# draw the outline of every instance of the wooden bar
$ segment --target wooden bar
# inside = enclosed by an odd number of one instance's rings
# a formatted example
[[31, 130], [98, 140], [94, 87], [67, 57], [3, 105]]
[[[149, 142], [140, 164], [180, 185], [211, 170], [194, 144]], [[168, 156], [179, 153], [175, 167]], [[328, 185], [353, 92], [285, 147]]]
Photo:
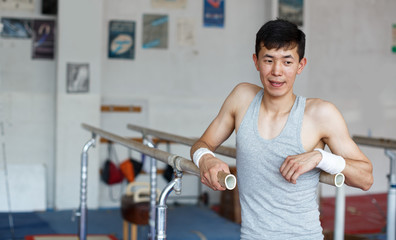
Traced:
[[[192, 161], [182, 157], [175, 155], [169, 153], [155, 148], [151, 148], [136, 141], [127, 139], [111, 133], [89, 125], [83, 123], [82, 126], [85, 129], [93, 133], [103, 137], [113, 142], [138, 151], [165, 163], [170, 165], [175, 168], [176, 167], [179, 171], [183, 171], [199, 176], [200, 174], [199, 170]], [[175, 166], [174, 162], [167, 160], [174, 157], [175, 158], [179, 158], [179, 166]]]
[[[180, 171], [192, 174], [200, 177], [200, 171], [191, 160], [154, 148], [149, 147], [143, 144], [133, 140], [127, 139], [87, 124], [83, 123], [82, 126], [84, 129], [89, 131], [94, 134], [98, 135], [107, 139], [115, 143], [120, 144], [128, 148], [130, 148], [140, 152], [155, 159], [163, 162], [167, 164]], [[225, 179], [219, 179], [219, 182], [225, 182]]]
[[[170, 141], [166, 140], [157, 138], [153, 138], [152, 141], [154, 145], [156, 145], [162, 143], [173, 143]], [[143, 139], [138, 137], [127, 138], [126, 136], [126, 139], [136, 141], [140, 143], [143, 143]], [[111, 141], [105, 138], [101, 137], [100, 139], [100, 143], [107, 143], [111, 142]]]
[[[156, 130], [131, 124], [127, 124], [128, 129], [137, 131], [141, 133], [146, 136], [148, 135], [162, 139], [171, 141], [189, 146], [192, 146], [198, 139], [184, 137], [177, 135]], [[331, 175], [327, 173], [322, 171], [320, 175], [320, 182], [339, 187], [343, 185], [345, 179], [342, 173], [337, 174], [335, 175]], [[228, 157], [236, 158], [236, 149], [234, 148], [221, 146], [216, 149], [215, 152]], [[339, 180], [342, 179], [342, 182]]]
[[356, 141], [354, 142], [360, 145], [365, 145], [369, 146], [382, 148], [389, 149], [396, 149], [396, 140], [380, 138], [376, 138], [360, 136], [353, 136], [353, 140]]
[[[159, 138], [165, 140], [171, 141], [177, 143], [183, 144], [189, 146], [191, 146], [198, 140], [194, 138], [189, 138], [173, 134], [160, 131], [131, 124], [128, 124], [127, 127], [128, 129], [140, 132], [141, 133], [146, 136], [148, 135]], [[223, 146], [221, 146], [217, 148], [215, 152], [223, 155], [226, 156], [235, 158], [236, 156], [236, 149], [234, 148]]]

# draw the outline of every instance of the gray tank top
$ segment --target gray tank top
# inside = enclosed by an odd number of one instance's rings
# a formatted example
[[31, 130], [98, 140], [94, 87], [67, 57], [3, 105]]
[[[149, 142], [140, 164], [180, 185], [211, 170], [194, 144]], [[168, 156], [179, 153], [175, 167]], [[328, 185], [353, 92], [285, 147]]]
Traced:
[[263, 95], [263, 89], [255, 96], [243, 119], [236, 136], [237, 154], [237, 172], [239, 193], [242, 213], [241, 239], [274, 240], [316, 240], [323, 239], [322, 229], [320, 224], [316, 193], [320, 171], [316, 168], [300, 176], [297, 180], [297, 184], [288, 183], [281, 175], [279, 171], [280, 167], [287, 156], [300, 154], [305, 152], [301, 140], [301, 131], [306, 99], [298, 95], [285, 125], [279, 136], [269, 140], [262, 138], [258, 131], [258, 121], [259, 111]]

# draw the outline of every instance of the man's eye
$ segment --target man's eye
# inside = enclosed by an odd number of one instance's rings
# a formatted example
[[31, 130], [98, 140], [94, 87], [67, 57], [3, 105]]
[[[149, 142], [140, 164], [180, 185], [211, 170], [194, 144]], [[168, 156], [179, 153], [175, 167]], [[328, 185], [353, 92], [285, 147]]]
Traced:
[[272, 63], [272, 60], [268, 59], [265, 59], [264, 62], [267, 63]]

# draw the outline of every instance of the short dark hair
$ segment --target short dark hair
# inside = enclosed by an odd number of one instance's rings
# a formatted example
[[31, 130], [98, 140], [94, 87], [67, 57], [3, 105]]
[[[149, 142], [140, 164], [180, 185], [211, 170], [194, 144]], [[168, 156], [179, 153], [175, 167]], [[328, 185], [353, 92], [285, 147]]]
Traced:
[[275, 19], [277, 20], [272, 20], [264, 24], [256, 34], [256, 40], [255, 51], [257, 58], [263, 44], [267, 49], [279, 49], [283, 48], [288, 49], [292, 49], [297, 46], [297, 52], [300, 60], [304, 57], [305, 49], [305, 36], [304, 32], [299, 29], [296, 24], [290, 22], [286, 20], [280, 19]]

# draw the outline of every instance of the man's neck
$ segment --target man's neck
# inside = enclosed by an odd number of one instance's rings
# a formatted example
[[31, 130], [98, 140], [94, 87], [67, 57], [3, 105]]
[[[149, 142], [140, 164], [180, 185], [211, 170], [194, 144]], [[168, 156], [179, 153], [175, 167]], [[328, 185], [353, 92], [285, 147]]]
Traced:
[[263, 98], [262, 102], [263, 100], [264, 111], [275, 115], [289, 113], [291, 110], [296, 98], [296, 96], [292, 91], [291, 93], [283, 96], [277, 97], [271, 96], [268, 94], [264, 94]]

